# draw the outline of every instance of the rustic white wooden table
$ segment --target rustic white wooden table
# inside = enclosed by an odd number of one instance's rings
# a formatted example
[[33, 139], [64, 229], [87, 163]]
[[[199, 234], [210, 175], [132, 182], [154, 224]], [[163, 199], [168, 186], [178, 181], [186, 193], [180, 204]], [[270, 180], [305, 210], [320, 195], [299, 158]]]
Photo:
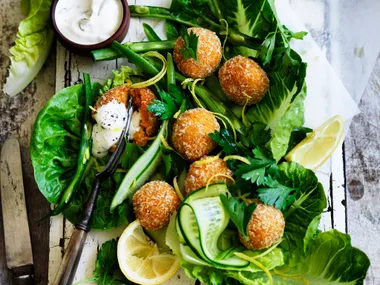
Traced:
[[[329, 206], [324, 215], [323, 229], [336, 228], [351, 235], [353, 244], [367, 253], [372, 263], [366, 282], [367, 285], [380, 285], [380, 199], [377, 188], [380, 181], [380, 137], [379, 132], [380, 112], [380, 34], [376, 31], [380, 24], [380, 2], [373, 0], [291, 0], [291, 5], [302, 23], [307, 27], [351, 95], [359, 105], [361, 113], [354, 118], [344, 143], [325, 167], [326, 171], [320, 174], [320, 178], [326, 189], [329, 200]], [[112, 76], [112, 70], [123, 64], [122, 60], [95, 64], [89, 59], [76, 56], [57, 44], [54, 48], [46, 64], [37, 77], [21, 95], [11, 98], [0, 95], [0, 145], [10, 136], [18, 137], [21, 143], [28, 209], [35, 263], [36, 284], [47, 284], [53, 277], [61, 259], [63, 250], [71, 234], [72, 226], [61, 217], [54, 218], [49, 222], [35, 223], [50, 210], [34, 184], [28, 150], [32, 124], [37, 114], [43, 105], [55, 92], [78, 81], [83, 72], [89, 72], [93, 80], [100, 81]], [[1, 33], [0, 58], [1, 73], [0, 78], [0, 90], [5, 82], [6, 70], [9, 65], [8, 50], [14, 41], [18, 23], [22, 18], [17, 0], [1, 0], [0, 13], [0, 29]], [[120, 233], [120, 229], [105, 233], [93, 232], [88, 240], [79, 269], [78, 279], [91, 273], [95, 259], [96, 245]], [[11, 276], [5, 266], [2, 223], [0, 218], [0, 284], [11, 284]], [[131, 24], [129, 33], [126, 40], [138, 40], [142, 38], [141, 20], [134, 20]], [[176, 276], [170, 284], [194, 284], [194, 282]], [[146, 4], [162, 3], [162, 1], [152, 1], [134, 0], [129, 3]]]

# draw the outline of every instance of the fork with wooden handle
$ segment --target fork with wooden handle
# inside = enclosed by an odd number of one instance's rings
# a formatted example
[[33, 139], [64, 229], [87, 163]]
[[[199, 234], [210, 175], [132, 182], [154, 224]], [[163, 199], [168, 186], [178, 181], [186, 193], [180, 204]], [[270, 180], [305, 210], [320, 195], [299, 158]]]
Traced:
[[75, 229], [71, 237], [63, 258], [54, 281], [52, 285], [67, 285], [72, 284], [83, 249], [87, 235], [90, 230], [90, 221], [95, 205], [99, 191], [102, 178], [111, 175], [116, 171], [120, 157], [125, 147], [125, 141], [130, 127], [133, 110], [132, 105], [132, 98], [130, 97], [128, 101], [127, 116], [126, 124], [124, 128], [115, 151], [112, 155], [104, 169], [96, 175], [96, 183], [91, 193], [86, 205], [81, 222], [75, 225]]

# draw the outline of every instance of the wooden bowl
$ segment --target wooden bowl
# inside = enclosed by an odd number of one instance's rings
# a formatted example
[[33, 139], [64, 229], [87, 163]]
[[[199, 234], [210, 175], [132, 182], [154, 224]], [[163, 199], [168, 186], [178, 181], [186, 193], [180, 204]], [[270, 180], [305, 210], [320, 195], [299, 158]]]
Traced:
[[50, 17], [53, 29], [58, 39], [63, 46], [72, 52], [80, 55], [87, 56], [91, 56], [90, 51], [107, 47], [112, 45], [113, 41], [117, 41], [121, 42], [125, 37], [128, 31], [130, 22], [130, 13], [128, 4], [127, 0], [120, 0], [122, 4], [123, 10], [123, 18], [119, 28], [113, 35], [104, 41], [99, 43], [86, 45], [80, 44], [70, 40], [63, 35], [60, 31], [56, 23], [55, 14], [57, 3], [61, 0], [53, 1], [50, 11]]

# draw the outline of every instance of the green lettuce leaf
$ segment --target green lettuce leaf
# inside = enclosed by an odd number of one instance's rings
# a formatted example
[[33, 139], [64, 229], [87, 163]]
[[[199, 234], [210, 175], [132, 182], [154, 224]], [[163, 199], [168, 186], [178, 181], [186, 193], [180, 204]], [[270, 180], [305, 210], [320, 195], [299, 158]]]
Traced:
[[112, 71], [113, 75], [113, 78], [109, 78], [104, 84], [100, 91], [100, 95], [104, 94], [106, 92], [110, 89], [123, 85], [128, 79], [129, 81], [132, 75], [141, 76], [142, 74], [138, 69], [134, 70], [128, 66], [124, 66], [124, 65], [120, 67], [120, 70], [114, 70]]
[[[35, 179], [41, 192], [49, 202], [54, 204], [58, 202], [61, 194], [70, 182], [76, 170], [80, 140], [80, 134], [82, 121], [84, 113], [84, 97], [82, 85], [76, 85], [62, 90], [51, 98], [40, 112], [34, 124], [30, 145], [30, 153], [34, 171]], [[114, 192], [121, 181], [120, 173], [116, 173], [112, 176], [101, 183], [101, 188], [93, 216], [91, 220], [91, 227], [95, 229], [107, 229], [117, 227], [128, 223], [129, 207], [126, 205], [120, 205], [111, 215], [109, 208]], [[100, 165], [104, 165], [105, 161], [97, 161], [95, 164], [95, 158], [91, 158], [92, 162], [88, 166], [86, 170], [80, 187], [74, 196], [64, 214], [71, 222], [75, 223], [79, 221], [86, 201], [95, 183], [96, 163]], [[98, 84], [94, 84], [93, 89], [96, 96], [101, 86]]]
[[[303, 126], [304, 122], [304, 101], [306, 94], [306, 88], [304, 82], [304, 71], [305, 65], [302, 65], [297, 76], [295, 76], [291, 79], [290, 88], [288, 86], [287, 78], [280, 73], [279, 72], [269, 73], [270, 85], [268, 92], [262, 101], [251, 108], [247, 113], [246, 118], [252, 123], [264, 123], [271, 134], [271, 138], [267, 145], [268, 149], [270, 149], [273, 155], [273, 158], [278, 161], [286, 154], [293, 129]], [[302, 88], [299, 88], [300, 84]]]
[[300, 258], [302, 255], [304, 247], [304, 239], [309, 226], [315, 217], [319, 216], [327, 206], [327, 202], [323, 187], [313, 171], [309, 170], [294, 162], [290, 163], [283, 163], [279, 165], [280, 175], [278, 179], [279, 182], [284, 185], [291, 188], [299, 188], [294, 203], [283, 213], [286, 221], [284, 235], [285, 240], [281, 244], [282, 248], [289, 252], [288, 256], [289, 260], [289, 265], [292, 266], [301, 261]]
[[[289, 269], [279, 270], [275, 271], [273, 276], [276, 283], [281, 285], [290, 284], [305, 284], [306, 279], [309, 284], [322, 285], [337, 284], [358, 285], [362, 285], [366, 276], [367, 271], [371, 263], [365, 253], [354, 247], [351, 244], [350, 236], [342, 233], [336, 230], [331, 230], [326, 232], [315, 231], [315, 236], [305, 239], [306, 249], [303, 260], [293, 267]], [[287, 275], [292, 277], [284, 277]]]
[[275, 13], [273, 9], [274, 5], [274, 0], [260, 0], [256, 1], [244, 0], [217, 0], [218, 5], [221, 9], [224, 17], [228, 22], [230, 27], [244, 34], [264, 40], [270, 32], [274, 31], [276, 27], [275, 18]]
[[[9, 70], [9, 75], [6, 83], [4, 86], [4, 92], [11, 96], [13, 96], [22, 91], [34, 78], [42, 67], [47, 58], [53, 41], [54, 35], [50, 25], [49, 19], [50, 7], [53, 0], [32, 0], [29, 2], [24, 1], [23, 6], [23, 11], [29, 11], [28, 16], [20, 23], [15, 44], [10, 50], [11, 66]], [[30, 7], [26, 7], [28, 3]]]

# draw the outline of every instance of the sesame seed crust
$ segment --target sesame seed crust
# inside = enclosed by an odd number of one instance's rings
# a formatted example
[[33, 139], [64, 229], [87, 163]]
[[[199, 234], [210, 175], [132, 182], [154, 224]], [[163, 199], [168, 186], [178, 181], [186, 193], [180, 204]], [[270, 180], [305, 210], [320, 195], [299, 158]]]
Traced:
[[[185, 185], [186, 195], [198, 189], [206, 186], [210, 178], [214, 175], [220, 174], [229, 176], [233, 177], [233, 172], [228, 168], [226, 162], [219, 158], [209, 162], [205, 164], [192, 163], [187, 174], [185, 181]], [[222, 176], [217, 176], [210, 180], [210, 185], [216, 183], [220, 181], [228, 183], [232, 183], [232, 180], [226, 177]], [[205, 156], [199, 161], [210, 159], [210, 156]]]
[[255, 201], [257, 204], [257, 206], [253, 213], [248, 225], [247, 234], [248, 232], [248, 242], [239, 232], [239, 238], [243, 245], [249, 249], [257, 250], [267, 248], [280, 241], [283, 235], [285, 226], [285, 220], [283, 215], [281, 211], [272, 206], [266, 205], [260, 202]]
[[248, 57], [244, 57], [239, 55], [229, 60], [220, 68], [218, 76], [221, 85], [228, 98], [239, 105], [246, 105], [246, 101], [248, 105], [256, 104], [261, 101], [267, 92], [269, 85], [269, 80], [265, 71], [254, 61]]
[[202, 108], [198, 108], [194, 109], [188, 110], [179, 116], [173, 126], [172, 141], [174, 147], [187, 161], [195, 161], [208, 154], [216, 147], [216, 143], [209, 137], [209, 134], [220, 130], [220, 126], [215, 117], [210, 111]]
[[151, 181], [142, 186], [134, 195], [132, 201], [134, 210], [136, 217], [144, 228], [148, 230], [157, 230], [169, 223], [171, 214], [177, 210], [180, 204], [180, 200], [173, 187], [164, 181]]
[[157, 131], [159, 127], [159, 121], [157, 117], [152, 113], [148, 111], [148, 106], [153, 103], [153, 100], [157, 98], [154, 93], [148, 88], [138, 88], [134, 89], [131, 89], [129, 93], [133, 99], [133, 103], [138, 109], [141, 115], [140, 128], [133, 136], [133, 140], [137, 144], [141, 146], [145, 146], [149, 142], [149, 138], [153, 136]]
[[173, 57], [174, 61], [179, 69], [185, 76], [193, 78], [202, 78], [206, 77], [210, 75], [216, 70], [219, 65], [221, 61], [222, 55], [222, 48], [220, 40], [217, 35], [213, 32], [209, 30], [202, 28], [197, 28], [193, 27], [188, 29], [189, 34], [191, 30], [198, 36], [197, 61], [191, 57], [185, 60], [179, 50], [185, 47], [184, 41], [180, 36], [177, 40], [174, 48]]

